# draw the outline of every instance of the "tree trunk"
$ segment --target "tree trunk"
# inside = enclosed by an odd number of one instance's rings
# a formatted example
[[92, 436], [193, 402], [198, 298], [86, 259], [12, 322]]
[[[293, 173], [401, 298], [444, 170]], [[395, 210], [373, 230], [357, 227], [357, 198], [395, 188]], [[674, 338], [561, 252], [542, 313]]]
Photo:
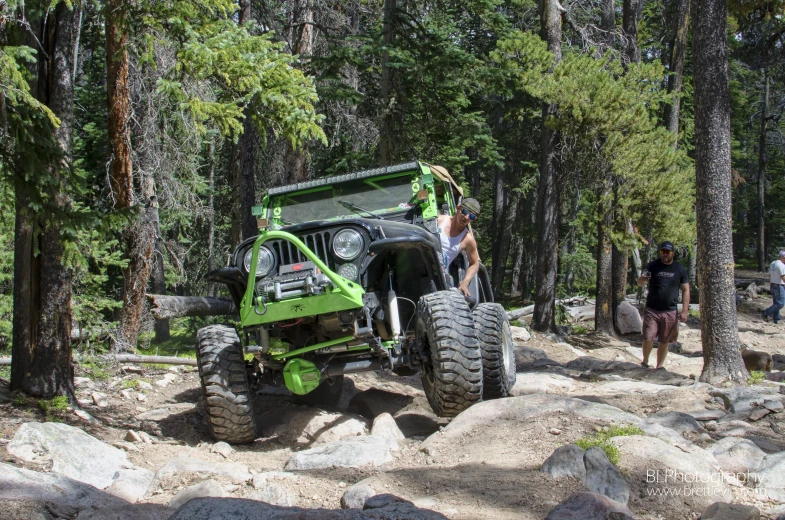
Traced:
[[164, 319], [191, 316], [200, 316], [198, 317], [225, 315], [236, 315], [237, 311], [232, 300], [225, 298], [174, 296], [155, 294], [147, 294], [146, 296], [151, 304], [151, 311], [157, 319]]
[[[208, 179], [208, 244], [207, 273], [211, 272], [215, 267], [215, 208], [214, 201], [215, 185], [214, 181], [215, 177], [215, 141], [211, 138], [209, 146], [209, 161], [210, 167]], [[209, 298], [215, 296], [216, 283], [208, 282], [208, 287], [207, 294]]]
[[[301, 63], [307, 63], [313, 53], [313, 23], [314, 19], [313, 0], [295, 0], [294, 5], [293, 21], [295, 25], [292, 33], [294, 39], [292, 43], [294, 54], [300, 56]], [[301, 149], [295, 149], [291, 144], [287, 142], [285, 159], [287, 183], [298, 183], [308, 179], [307, 159], [307, 145], [303, 143]], [[253, 222], [255, 235], [256, 234], [255, 219]]]
[[[535, 299], [535, 309], [532, 321], [532, 329], [539, 331], [547, 331], [555, 328], [555, 299], [558, 265], [559, 216], [560, 206], [558, 183], [559, 175], [556, 154], [560, 144], [560, 135], [545, 124], [549, 118], [558, 116], [556, 104], [548, 105], [544, 104], [542, 110], [543, 117], [542, 156], [540, 174], [538, 182], [537, 217], [537, 251], [536, 272], [538, 277]], [[562, 27], [560, 7], [556, 0], [541, 0], [541, 26], [542, 36], [554, 57], [554, 66], [561, 60], [561, 47]]]
[[691, 6], [694, 17], [693, 54], [695, 93], [695, 156], [697, 203], [697, 249], [698, 273], [701, 307], [701, 332], [704, 362], [701, 381], [715, 385], [727, 381], [745, 383], [748, 375], [740, 356], [737, 319], [734, 295], [734, 262], [732, 254], [730, 124], [728, 61], [726, 42], [726, 4], [724, 0], [694, 0]]
[[389, 52], [387, 49], [394, 43], [394, 26], [395, 12], [397, 8], [397, 0], [384, 0], [383, 29], [383, 44], [386, 49], [382, 52], [381, 67], [381, 76], [380, 91], [382, 106], [382, 120], [380, 134], [380, 166], [386, 166], [392, 164], [393, 152], [391, 135], [392, 129], [391, 98], [392, 84], [392, 74], [389, 65]]
[[671, 104], [665, 106], [665, 126], [671, 133], [678, 134], [680, 110], [680, 95], [682, 88], [684, 67], [686, 58], [687, 38], [689, 26], [689, 18], [690, 0], [677, 0], [677, 12], [670, 64], [670, 74], [668, 78], [667, 92], [672, 96]]
[[517, 221], [519, 202], [520, 204], [520, 194], [516, 193], [511, 197], [506, 197], [505, 208], [502, 221], [501, 231], [501, 237], [498, 261], [498, 269], [494, 266], [493, 275], [493, 290], [500, 300], [505, 299], [504, 284], [506, 273], [506, 267], [508, 262], [514, 228]]
[[493, 284], [494, 293], [500, 285], [498, 272], [503, 271], [504, 267], [500, 265], [500, 254], [503, 238], [504, 216], [507, 201], [506, 199], [504, 185], [504, 171], [497, 169], [494, 179], [494, 190], [492, 214], [492, 229], [496, 230], [491, 239], [492, 286]]
[[615, 0], [602, 0], [602, 7], [600, 25], [603, 30], [610, 32], [615, 28], [616, 4]]
[[623, 5], [623, 31], [625, 36], [624, 53], [626, 59], [626, 63], [640, 63], [640, 52], [638, 44], [638, 13], [640, 0], [624, 0]]
[[770, 78], [764, 69], [764, 82], [763, 103], [761, 115], [761, 121], [759, 141], [759, 164], [757, 180], [758, 211], [756, 244], [757, 248], [757, 255], [758, 271], [763, 272], [766, 268], [765, 225], [765, 176], [767, 157], [766, 141], [768, 120], [769, 88], [769, 84]]
[[12, 366], [10, 388], [14, 390], [21, 389], [23, 381], [29, 375], [34, 356], [40, 313], [40, 255], [34, 255], [34, 236], [35, 214], [30, 207], [29, 188], [25, 183], [19, 181], [16, 190], [16, 213], [14, 247], [14, 296], [12, 354], [14, 361]]
[[613, 224], [611, 191], [609, 185], [611, 181], [608, 177], [606, 187], [598, 201], [597, 267], [596, 280], [596, 298], [595, 331], [609, 335], [614, 335], [614, 314], [612, 306], [613, 301], [613, 278], [611, 229]]
[[[72, 272], [63, 265], [64, 246], [61, 224], [44, 217], [39, 237], [40, 263], [39, 272], [32, 275], [40, 277], [40, 289], [31, 310], [38, 308], [39, 316], [32, 360], [26, 366], [27, 372], [21, 384], [21, 389], [31, 396], [50, 398], [56, 395], [67, 395], [73, 399], [73, 366], [71, 358], [71, 314]], [[48, 199], [56, 205], [58, 212], [68, 213], [72, 203], [66, 191], [68, 173], [71, 162], [73, 131], [74, 48], [76, 40], [78, 17], [64, 3], [60, 3], [49, 15], [44, 26], [42, 43], [47, 55], [40, 54], [39, 94], [44, 94], [41, 98], [62, 122], [53, 134], [63, 156], [49, 167], [53, 182], [45, 188]]]

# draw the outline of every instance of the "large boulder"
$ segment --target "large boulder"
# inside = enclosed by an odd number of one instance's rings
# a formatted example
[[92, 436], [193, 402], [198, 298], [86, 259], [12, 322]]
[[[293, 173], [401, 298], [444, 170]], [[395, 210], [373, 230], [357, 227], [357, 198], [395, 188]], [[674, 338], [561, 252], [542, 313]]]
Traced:
[[584, 462], [584, 458], [585, 450], [574, 444], [569, 444], [558, 448], [545, 460], [541, 467], [540, 471], [556, 479], [570, 477], [583, 481], [586, 476], [586, 468]]
[[65, 505], [78, 510], [87, 509], [92, 507], [101, 508], [116, 506], [128, 506], [127, 502], [87, 484], [64, 476], [51, 473], [41, 473], [17, 467], [4, 463], [0, 463], [0, 501], [14, 500], [21, 501], [49, 502]]
[[747, 439], [735, 437], [725, 437], [707, 448], [707, 451], [715, 457], [724, 471], [735, 474], [750, 472], [754, 471], [763, 461], [766, 455], [756, 444]]
[[308, 450], [304, 450], [293, 454], [284, 466], [287, 471], [329, 468], [334, 466], [341, 467], [360, 467], [368, 465], [379, 466], [394, 459], [391, 453], [399, 448], [398, 443], [385, 435], [370, 435], [363, 437], [357, 437], [316, 447]]
[[344, 493], [341, 498], [341, 507], [345, 509], [362, 509], [366, 501], [377, 494], [376, 490], [371, 486], [371, 479], [365, 479], [349, 487]]
[[732, 492], [727, 479], [717, 469], [719, 465], [716, 459], [708, 452], [695, 446], [681, 446], [677, 447], [657, 438], [636, 435], [632, 436], [613, 437], [609, 441], [618, 448], [620, 454], [619, 469], [625, 472], [632, 487], [632, 495], [645, 499], [653, 500], [664, 494], [677, 494], [680, 498], [678, 505], [693, 510], [703, 510], [714, 502], [731, 502]]
[[700, 520], [759, 520], [760, 516], [760, 511], [756, 507], [740, 504], [729, 504], [717, 502], [708, 507], [700, 516]]
[[205, 461], [189, 457], [182, 456], [174, 459], [169, 462], [156, 472], [154, 482], [156, 486], [177, 475], [183, 476], [196, 474], [223, 477], [230, 479], [234, 484], [241, 484], [252, 479], [253, 475], [249, 471], [247, 466], [237, 463], [217, 463]]
[[586, 471], [586, 475], [583, 482], [590, 491], [604, 495], [615, 501], [627, 505], [630, 495], [630, 488], [618, 469], [609, 461], [604, 451], [598, 447], [590, 447], [584, 455], [584, 463]]
[[91, 436], [80, 429], [65, 424], [52, 422], [42, 423], [24, 423], [18, 430], [7, 448], [8, 452], [24, 461], [38, 463], [51, 461], [53, 472], [93, 486], [98, 489], [106, 489], [111, 493], [131, 502], [134, 502], [145, 495], [153, 479], [153, 473], [146, 469], [136, 467], [128, 461], [125, 451], [113, 447]]
[[674, 430], [683, 435], [686, 433], [698, 434], [703, 432], [703, 428], [692, 415], [680, 412], [671, 411], [656, 413], [649, 416], [646, 421], [650, 423], [658, 424]]
[[779, 453], [767, 455], [761, 464], [751, 475], [751, 479], [757, 486], [761, 493], [776, 501], [785, 502], [785, 450]]
[[642, 321], [638, 309], [628, 302], [621, 302], [616, 309], [616, 324], [621, 335], [632, 334], [639, 334], [642, 330]]
[[168, 503], [169, 507], [177, 509], [178, 508], [192, 499], [206, 497], [223, 497], [227, 495], [221, 485], [215, 480], [210, 479], [188, 487], [177, 493]]
[[546, 520], [606, 520], [610, 518], [622, 520], [632, 520], [632, 512], [623, 504], [616, 502], [609, 498], [601, 494], [586, 492], [579, 492], [570, 496], [553, 508], [547, 515]]
[[78, 515], [77, 520], [167, 520], [176, 510], [161, 504], [140, 503], [131, 505], [117, 506], [99, 509], [90, 509], [82, 511]]
[[268, 421], [264, 429], [264, 436], [269, 437], [275, 436], [282, 442], [288, 444], [301, 444], [305, 445], [322, 444], [333, 442], [367, 433], [369, 422], [359, 415], [326, 412], [319, 409], [305, 406], [285, 409], [277, 414], [273, 421]]
[[523, 343], [529, 341], [531, 338], [531, 334], [526, 328], [522, 327], [514, 326], [510, 326], [513, 341], [517, 344]]
[[574, 379], [557, 374], [537, 372], [523, 372], [516, 375], [516, 382], [511, 391], [513, 396], [520, 396], [534, 394], [547, 394], [566, 393], [572, 390], [575, 386]]

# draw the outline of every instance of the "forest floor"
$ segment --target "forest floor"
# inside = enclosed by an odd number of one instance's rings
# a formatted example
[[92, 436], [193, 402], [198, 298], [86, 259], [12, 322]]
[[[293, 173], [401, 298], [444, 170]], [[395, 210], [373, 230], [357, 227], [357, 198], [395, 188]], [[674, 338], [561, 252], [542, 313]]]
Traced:
[[[476, 424], [452, 444], [437, 440], [424, 450], [425, 435], [406, 438], [392, 461], [379, 466], [298, 471], [297, 480], [279, 482], [292, 495], [294, 506], [338, 509], [346, 488], [366, 478], [377, 493], [392, 493], [455, 519], [540, 519], [572, 493], [585, 489], [581, 482], [572, 478], [553, 480], [538, 470], [557, 447], [593, 435], [609, 423], [566, 412], [540, 415], [529, 421], [508, 421], [496, 429]], [[108, 444], [122, 445], [129, 429], [151, 432], [154, 443], [137, 443], [127, 454], [131, 463], [155, 472], [175, 458], [186, 457], [216, 464], [230, 462], [246, 465], [252, 472], [281, 471], [292, 454], [311, 446], [295, 432], [287, 431], [287, 417], [304, 408], [289, 396], [272, 393], [258, 396], [255, 408], [263, 436], [250, 445], [236, 446], [228, 458], [210, 451], [213, 444], [204, 413], [196, 367], [158, 367], [145, 367], [142, 374], [125, 373], [115, 366], [104, 380], [81, 381], [77, 392], [81, 405], [97, 421], [90, 424], [70, 410], [42, 410], [37, 400], [7, 393], [12, 402], [0, 400], [0, 462], [24, 465], [5, 449], [21, 424], [54, 420], [76, 426]], [[681, 354], [669, 354], [665, 370], [631, 368], [630, 363], [640, 363], [640, 335], [614, 339], [589, 333], [562, 336], [535, 334], [522, 346], [544, 350], [549, 359], [562, 366], [583, 362], [585, 368], [604, 360], [630, 362], [597, 378], [584, 369], [571, 377], [558, 376], [543, 387], [537, 367], [519, 371], [516, 394], [549, 393], [610, 405], [643, 418], [658, 412], [702, 410], [717, 405], [705, 390], [694, 390], [690, 380], [700, 375], [702, 364], [699, 320], [693, 316], [680, 329]], [[760, 311], [770, 304], [764, 295], [743, 302], [737, 311], [741, 342], [753, 349], [773, 353], [785, 353], [785, 322], [776, 325], [762, 321]], [[412, 409], [429, 410], [418, 377], [398, 377], [385, 373], [365, 373], [346, 377], [340, 411], [345, 412], [353, 396], [373, 387], [396, 394]], [[652, 519], [698, 518], [704, 505], [667, 496], [648, 497], [633, 486], [629, 506], [637, 518]], [[785, 414], [776, 414], [780, 420], [756, 423], [756, 435], [774, 451], [785, 450], [785, 437], [781, 433]], [[742, 487], [733, 489], [733, 501], [758, 506], [766, 518], [774, 518], [779, 505]], [[621, 380], [672, 386], [673, 391], [652, 393], [642, 390], [611, 392], [606, 385], [616, 377]], [[166, 504], [177, 492], [194, 481], [184, 477], [148, 493], [143, 502]], [[232, 497], [253, 497], [254, 487], [225, 485]], [[90, 396], [96, 391], [107, 395], [108, 407], [95, 406]], [[165, 409], [169, 412], [154, 420], [139, 420], [143, 413]], [[135, 380], [152, 383], [152, 390], [141, 392]], [[552, 367], [544, 366], [540, 371], [553, 374]], [[156, 384], [168, 378], [169, 384]]]

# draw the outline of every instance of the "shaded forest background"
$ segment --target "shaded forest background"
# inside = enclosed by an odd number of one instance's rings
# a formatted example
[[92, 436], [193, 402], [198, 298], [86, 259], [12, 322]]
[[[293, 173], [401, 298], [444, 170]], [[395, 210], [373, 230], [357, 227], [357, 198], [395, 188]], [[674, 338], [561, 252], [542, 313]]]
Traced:
[[[144, 309], [144, 292], [184, 295], [215, 295], [205, 273], [223, 265], [238, 241], [256, 234], [250, 209], [271, 186], [415, 159], [443, 165], [484, 207], [476, 228], [482, 261], [490, 267], [496, 298], [510, 305], [529, 302], [541, 286], [554, 283], [556, 297], [582, 293], [612, 303], [631, 290], [640, 265], [656, 255], [658, 241], [672, 240], [695, 282], [695, 212], [693, 43], [688, 0], [576, 0], [554, 3], [555, 19], [537, 2], [488, 0], [279, 0], [235, 4], [220, 0], [24, 2], [0, 1], [0, 354], [10, 353], [15, 328], [14, 281], [24, 271], [29, 281], [26, 332], [36, 337], [36, 313], [77, 330], [80, 348], [148, 349], [169, 338], [169, 323], [155, 323]], [[733, 255], [737, 267], [765, 270], [778, 249], [785, 248], [785, 78], [783, 1], [729, 2], [727, 41], [729, 57], [733, 191]], [[551, 209], [554, 225], [551, 243], [559, 258], [551, 280], [538, 267], [537, 226]], [[597, 329], [613, 333], [612, 321], [599, 316]], [[554, 165], [546, 183], [540, 173], [545, 163]], [[70, 305], [71, 315], [57, 318]]]

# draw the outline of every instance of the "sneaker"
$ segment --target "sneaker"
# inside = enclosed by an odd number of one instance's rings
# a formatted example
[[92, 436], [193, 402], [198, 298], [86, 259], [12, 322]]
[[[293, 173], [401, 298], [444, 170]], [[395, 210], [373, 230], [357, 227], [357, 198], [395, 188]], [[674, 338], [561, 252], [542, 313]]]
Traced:
[[761, 315], [763, 320], [766, 322], [769, 322], [769, 318], [765, 311], [762, 311]]

